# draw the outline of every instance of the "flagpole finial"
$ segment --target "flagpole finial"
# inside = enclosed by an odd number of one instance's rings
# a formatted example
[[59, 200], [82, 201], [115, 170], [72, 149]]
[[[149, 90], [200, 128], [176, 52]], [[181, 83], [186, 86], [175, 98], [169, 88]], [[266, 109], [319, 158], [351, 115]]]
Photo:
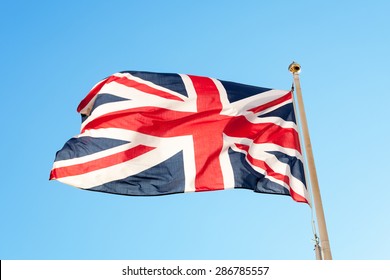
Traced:
[[290, 72], [294, 74], [295, 73], [299, 73], [301, 69], [301, 68], [300, 64], [299, 64], [294, 61], [289, 65], [289, 68], [288, 68]]

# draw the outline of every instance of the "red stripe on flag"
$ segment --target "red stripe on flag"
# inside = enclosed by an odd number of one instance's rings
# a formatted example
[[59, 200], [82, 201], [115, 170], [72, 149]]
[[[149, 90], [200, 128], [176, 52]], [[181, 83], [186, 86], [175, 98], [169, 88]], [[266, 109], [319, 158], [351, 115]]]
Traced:
[[254, 112], [252, 113], [257, 113], [282, 103], [288, 100], [292, 100], [292, 96], [291, 92], [288, 92], [288, 93], [281, 97], [272, 101], [262, 105], [254, 108], [248, 111]]
[[77, 109], [78, 112], [81, 112], [91, 101], [100, 91], [104, 85], [112, 82], [116, 82], [120, 84], [124, 85], [128, 87], [134, 88], [148, 94], [152, 94], [158, 96], [168, 99], [173, 100], [183, 101], [181, 98], [171, 94], [171, 93], [157, 89], [142, 83], [132, 80], [125, 76], [119, 77], [113, 75], [103, 80], [96, 85], [87, 95], [80, 103]]
[[152, 94], [158, 96], [168, 99], [173, 100], [183, 101], [181, 98], [171, 94], [171, 93], [154, 88], [143, 83], [142, 83], [132, 80], [125, 76], [121, 77], [117, 77], [114, 81], [120, 84], [124, 85], [128, 87], [134, 88], [148, 94]]
[[80, 113], [90, 102], [99, 92], [104, 85], [108, 82], [109, 78], [106, 78], [97, 84], [87, 95], [80, 103], [78, 106], [77, 111], [78, 112]]
[[189, 76], [192, 82], [197, 95], [197, 111], [206, 113], [208, 116], [201, 127], [194, 128], [193, 134], [196, 170], [195, 187], [196, 191], [222, 190], [224, 187], [223, 175], [219, 158], [223, 145], [222, 133], [225, 125], [229, 118], [220, 115], [222, 108], [222, 104], [220, 98], [220, 94], [213, 80], [209, 78], [196, 76]]
[[247, 158], [251, 164], [252, 164], [264, 170], [266, 174], [265, 175], [276, 179], [282, 181], [288, 185], [290, 194], [294, 201], [307, 203], [309, 202], [303, 197], [297, 193], [291, 188], [290, 183], [290, 178], [287, 176], [276, 172], [264, 161], [253, 158], [249, 153], [249, 146], [240, 144], [235, 144], [237, 148], [238, 148], [247, 152]]
[[74, 176], [83, 174], [104, 168], [105, 168], [128, 161], [156, 148], [150, 147], [142, 145], [137, 146], [132, 148], [121, 152], [104, 157], [89, 161], [89, 162], [77, 164], [69, 166], [56, 168], [52, 170], [50, 176], [50, 180], [71, 176]]
[[272, 177], [285, 183], [289, 186], [290, 186], [290, 180], [288, 176], [275, 172], [266, 162], [258, 159], [253, 158], [249, 153], [249, 146], [240, 144], [236, 144], [236, 147], [247, 152], [247, 158], [251, 164], [252, 164], [264, 170], [266, 174], [266, 176]]
[[82, 133], [89, 129], [112, 128], [118, 128], [135, 131], [159, 137], [172, 137], [185, 134], [190, 134], [191, 131], [189, 127], [185, 132], [181, 133], [182, 128], [184, 125], [189, 126], [190, 120], [183, 122], [183, 119], [191, 115], [185, 112], [181, 112], [169, 110], [163, 108], [159, 108], [146, 106], [111, 112], [96, 118], [85, 125], [82, 130]]
[[263, 129], [261, 133], [254, 139], [254, 143], [258, 144], [261, 143], [273, 143], [283, 147], [288, 148], [295, 149], [301, 153], [300, 143], [299, 140], [299, 136], [296, 130], [292, 128], [284, 128], [274, 124], [265, 124]]
[[297, 202], [301, 202], [309, 204], [308, 200], [295, 192], [294, 191], [291, 187], [290, 190], [290, 194], [294, 201], [295, 200]]
[[224, 132], [229, 136], [246, 138], [253, 139], [255, 144], [267, 143], [271, 143], [276, 144], [282, 147], [294, 149], [301, 152], [300, 144], [299, 140], [299, 136], [296, 130], [292, 128], [284, 128], [276, 124], [272, 123], [254, 123], [248, 122], [244, 116], [237, 116], [236, 118], [232, 119], [226, 128]]

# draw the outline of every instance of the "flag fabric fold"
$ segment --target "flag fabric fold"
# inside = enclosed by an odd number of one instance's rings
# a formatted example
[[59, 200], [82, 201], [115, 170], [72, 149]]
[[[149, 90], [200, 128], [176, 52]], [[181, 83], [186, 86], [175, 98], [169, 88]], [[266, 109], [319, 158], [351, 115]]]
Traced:
[[261, 193], [290, 195], [295, 201], [309, 203], [309, 197], [306, 187], [302, 155], [291, 92], [247, 85], [205, 77], [190, 75], [129, 71], [114, 74], [96, 84], [81, 102], [77, 109], [82, 118], [81, 133], [66, 142], [61, 150], [57, 152], [50, 178], [82, 189], [127, 195], [157, 195], [230, 189], [248, 189]]

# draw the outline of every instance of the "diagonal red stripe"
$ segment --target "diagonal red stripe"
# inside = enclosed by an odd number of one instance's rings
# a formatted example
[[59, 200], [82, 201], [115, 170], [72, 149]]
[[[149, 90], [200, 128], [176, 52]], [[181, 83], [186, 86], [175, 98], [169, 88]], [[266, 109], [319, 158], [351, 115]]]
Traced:
[[289, 92], [283, 96], [279, 98], [262, 105], [251, 109], [250, 111], [254, 113], [257, 113], [267, 109], [273, 106], [275, 106], [284, 102], [288, 100], [292, 100], [292, 96], [291, 92]]
[[300, 195], [298, 193], [294, 192], [294, 190], [290, 188], [290, 194], [294, 201], [295, 200], [297, 202], [301, 202], [309, 204], [308, 200]]
[[64, 167], [56, 168], [52, 170], [50, 176], [50, 180], [71, 176], [79, 175], [94, 171], [100, 169], [108, 167], [124, 162], [128, 161], [156, 148], [150, 147], [143, 145], [140, 145], [124, 151], [101, 158], [96, 159], [85, 163], [82, 163]]
[[266, 175], [274, 178], [284, 182], [289, 186], [289, 191], [291, 196], [295, 201], [300, 202], [308, 203], [307, 199], [306, 199], [294, 191], [290, 186], [290, 178], [287, 176], [276, 172], [264, 161], [257, 159], [253, 158], [249, 153], [249, 146], [240, 144], [236, 144], [236, 147], [247, 152], [247, 157], [250, 163], [262, 169], [266, 172]]
[[174, 100], [183, 101], [181, 98], [171, 94], [171, 93], [157, 89], [142, 83], [132, 80], [125, 76], [120, 77], [112, 75], [98, 83], [87, 95], [80, 103], [77, 109], [77, 113], [83, 110], [98, 93], [99, 93], [103, 86], [112, 82], [116, 82], [125, 86], [135, 88], [145, 93], [150, 94], [156, 95], [167, 99]]
[[290, 186], [290, 180], [288, 176], [275, 172], [266, 162], [252, 157], [249, 153], [249, 146], [240, 144], [236, 144], [237, 148], [238, 148], [247, 152], [247, 156], [246, 156], [250, 163], [262, 169], [266, 172], [266, 175], [272, 177], [285, 183], [289, 186]]
[[125, 76], [121, 77], [115, 77], [116, 79], [112, 80], [120, 84], [124, 85], [128, 87], [134, 88], [148, 94], [152, 94], [158, 96], [168, 99], [173, 100], [183, 101], [181, 98], [171, 94], [171, 93], [157, 89], [142, 83], [132, 80]]
[[104, 85], [106, 84], [109, 79], [110, 78], [107, 78], [98, 83], [87, 95], [80, 103], [78, 106], [77, 111], [78, 112], [80, 113], [90, 102], [99, 92]]

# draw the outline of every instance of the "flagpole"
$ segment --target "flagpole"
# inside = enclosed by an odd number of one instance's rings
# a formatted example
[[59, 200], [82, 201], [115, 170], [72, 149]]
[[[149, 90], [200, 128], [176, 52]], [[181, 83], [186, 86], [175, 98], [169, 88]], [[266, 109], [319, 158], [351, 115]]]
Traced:
[[299, 115], [305, 148], [307, 163], [309, 171], [313, 197], [320, 238], [320, 242], [322, 249], [322, 253], [323, 259], [327, 260], [331, 260], [332, 256], [329, 241], [327, 230], [322, 202], [315, 165], [311, 142], [310, 139], [304, 105], [301, 90], [299, 77], [299, 73], [301, 68], [298, 63], [293, 62], [289, 66], [289, 70], [293, 75], [294, 82], [296, 91], [297, 103], [298, 107]]

